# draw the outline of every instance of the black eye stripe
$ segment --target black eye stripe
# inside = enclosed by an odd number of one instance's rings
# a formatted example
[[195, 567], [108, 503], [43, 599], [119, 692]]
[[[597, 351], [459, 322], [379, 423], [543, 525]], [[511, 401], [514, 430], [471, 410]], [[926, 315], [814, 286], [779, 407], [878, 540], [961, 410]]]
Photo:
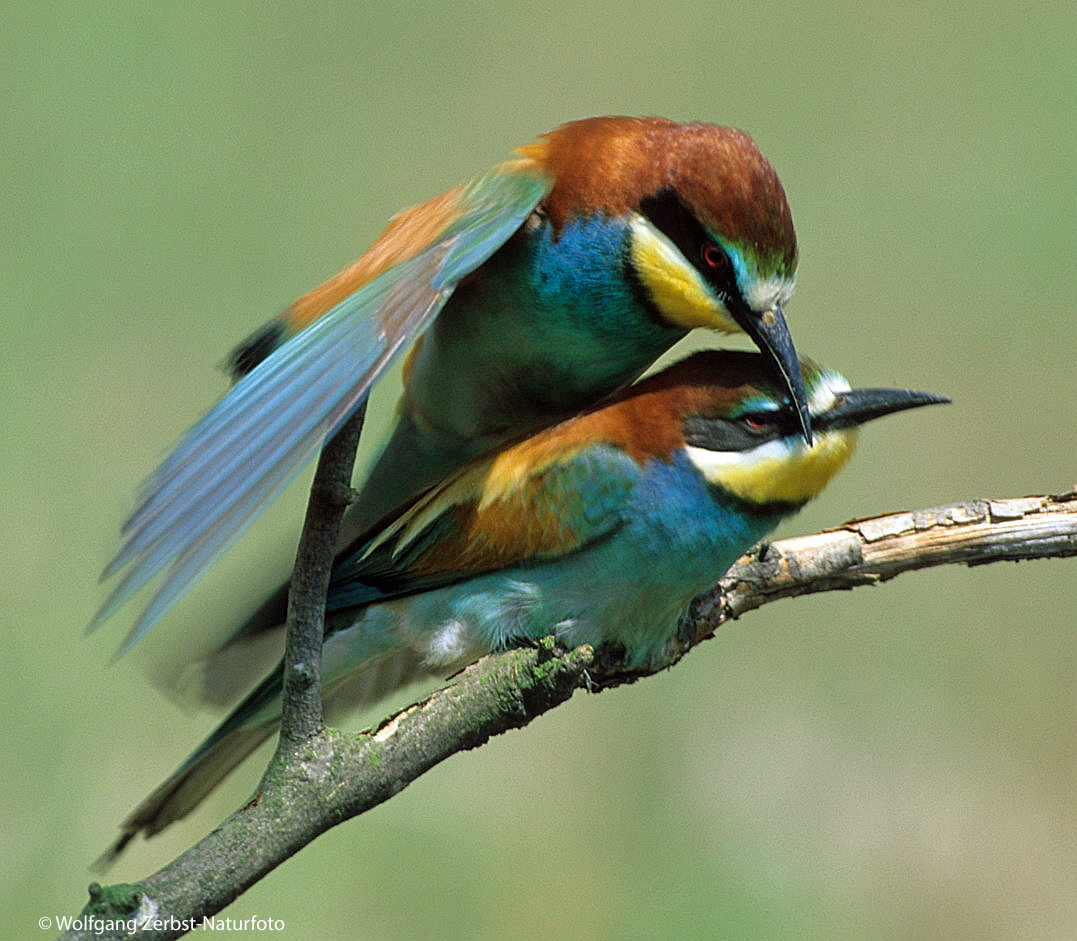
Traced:
[[686, 444], [710, 451], [739, 452], [748, 451], [761, 443], [760, 437], [751, 433], [743, 424], [726, 420], [706, 420], [696, 416], [690, 416], [684, 420], [683, 431]]
[[685, 208], [672, 190], [666, 189], [641, 201], [640, 212], [675, 245], [684, 257], [691, 262], [719, 296], [740, 305], [744, 303], [737, 286], [734, 268], [724, 250], [707, 232], [691, 212]]
[[707, 418], [697, 415], [689, 415], [683, 420], [682, 431], [686, 444], [712, 451], [745, 452], [770, 441], [781, 439], [797, 433], [795, 419], [791, 412], [754, 412], [735, 418]]

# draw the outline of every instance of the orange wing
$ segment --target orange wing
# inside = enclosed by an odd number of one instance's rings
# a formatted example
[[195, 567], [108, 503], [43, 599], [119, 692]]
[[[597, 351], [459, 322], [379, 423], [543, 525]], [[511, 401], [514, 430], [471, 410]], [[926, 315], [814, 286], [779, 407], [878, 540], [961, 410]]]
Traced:
[[642, 473], [641, 465], [620, 446], [604, 440], [584, 442], [562, 433], [540, 435], [497, 454], [473, 462], [403, 512], [372, 541], [335, 568], [328, 606], [336, 608], [427, 590], [488, 572], [533, 564], [570, 555], [621, 527], [629, 498]]

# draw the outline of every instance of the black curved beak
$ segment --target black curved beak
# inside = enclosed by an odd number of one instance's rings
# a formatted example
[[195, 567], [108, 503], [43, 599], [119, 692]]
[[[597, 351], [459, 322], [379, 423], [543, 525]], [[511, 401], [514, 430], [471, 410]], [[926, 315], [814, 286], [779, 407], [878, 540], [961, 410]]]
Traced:
[[777, 368], [793, 402], [802, 434], [806, 443], [810, 446], [812, 442], [812, 422], [798, 357], [781, 308], [776, 306], [760, 314], [753, 311], [747, 311], [735, 318], [739, 324]]
[[906, 389], [869, 388], [852, 390], [838, 395], [833, 405], [815, 416], [814, 423], [818, 430], [848, 428], [860, 425], [879, 417], [900, 411], [932, 404], [943, 404], [952, 401], [948, 397], [924, 392]]

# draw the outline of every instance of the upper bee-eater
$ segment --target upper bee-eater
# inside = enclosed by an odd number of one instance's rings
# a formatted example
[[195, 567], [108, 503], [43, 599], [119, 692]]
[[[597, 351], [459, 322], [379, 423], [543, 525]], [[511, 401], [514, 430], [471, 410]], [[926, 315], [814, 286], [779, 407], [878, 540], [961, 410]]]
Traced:
[[[322, 665], [323, 691], [327, 707], [373, 702], [385, 692], [419, 677], [446, 677], [484, 653], [554, 634], [564, 646], [607, 645], [620, 651], [628, 668], [655, 668], [666, 663], [680, 620], [693, 598], [710, 587], [743, 552], [819, 492], [853, 452], [857, 426], [882, 415], [948, 399], [906, 389], [851, 389], [844, 379], [805, 359], [800, 370], [815, 436], [807, 443], [798, 409], [764, 357], [751, 352], [702, 352], [638, 383], [607, 404], [474, 460], [433, 487], [375, 533], [339, 555], [331, 578]], [[277, 667], [177, 770], [130, 815], [109, 858], [141, 831], [152, 834], [189, 812], [220, 780], [276, 728], [281, 714], [282, 669]]]
[[468, 460], [518, 434], [537, 430], [585, 409], [638, 378], [660, 354], [694, 327], [749, 334], [792, 399], [797, 429], [810, 442], [809, 406], [783, 312], [793, 288], [798, 249], [792, 219], [779, 178], [746, 134], [730, 128], [652, 118], [604, 117], [564, 124], [478, 179], [397, 215], [371, 248], [350, 266], [299, 300], [235, 351], [231, 359], [236, 385], [186, 436], [145, 485], [141, 504], [126, 523], [124, 545], [103, 574], [125, 573], [93, 621], [100, 623], [164, 568], [169, 569], [127, 641], [142, 635], [256, 517], [336, 428], [364, 401], [374, 380], [408, 343], [419, 338], [405, 365], [405, 389], [389, 444], [366, 482], [354, 511], [361, 531]]

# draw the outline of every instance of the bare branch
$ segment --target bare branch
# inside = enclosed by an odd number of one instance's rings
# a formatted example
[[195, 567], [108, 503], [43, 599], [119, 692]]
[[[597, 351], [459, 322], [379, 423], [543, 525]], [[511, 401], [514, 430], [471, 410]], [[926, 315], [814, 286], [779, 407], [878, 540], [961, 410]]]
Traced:
[[978, 565], [996, 562], [1077, 556], [1077, 489], [1066, 494], [990, 500], [975, 500], [926, 509], [853, 520], [831, 530], [758, 546], [739, 560], [720, 581], [715, 590], [697, 601], [693, 609], [693, 628], [682, 653], [729, 620], [777, 599], [832, 590], [844, 590], [885, 581], [905, 572], [948, 564]]
[[[597, 657], [588, 646], [562, 653], [549, 639], [536, 647], [487, 656], [422, 701], [386, 720], [373, 732], [351, 735], [323, 729], [271, 767], [256, 798], [175, 861], [140, 883], [107, 887], [90, 886], [91, 900], [82, 913], [84, 929], [68, 931], [64, 938], [120, 938], [139, 920], [139, 938], [176, 938], [196, 926], [321, 833], [391, 797], [447, 756], [481, 745], [493, 735], [522, 725], [571, 697], [575, 689], [615, 685], [638, 678]], [[1077, 491], [1064, 495], [1002, 500], [981, 500], [854, 521], [827, 532], [759, 546], [740, 560], [710, 593], [695, 602], [682, 627], [679, 645], [669, 653], [672, 663], [726, 621], [779, 598], [877, 583], [907, 571], [952, 563], [976, 565], [995, 561], [1077, 556]], [[107, 926], [108, 919], [121, 919], [114, 931]]]
[[343, 513], [354, 497], [350, 486], [359, 438], [366, 411], [365, 402], [327, 443], [321, 452], [311, 492], [289, 592], [283, 687], [283, 711], [279, 742], [281, 751], [291, 751], [323, 730], [323, 718], [320, 668], [326, 598]]

